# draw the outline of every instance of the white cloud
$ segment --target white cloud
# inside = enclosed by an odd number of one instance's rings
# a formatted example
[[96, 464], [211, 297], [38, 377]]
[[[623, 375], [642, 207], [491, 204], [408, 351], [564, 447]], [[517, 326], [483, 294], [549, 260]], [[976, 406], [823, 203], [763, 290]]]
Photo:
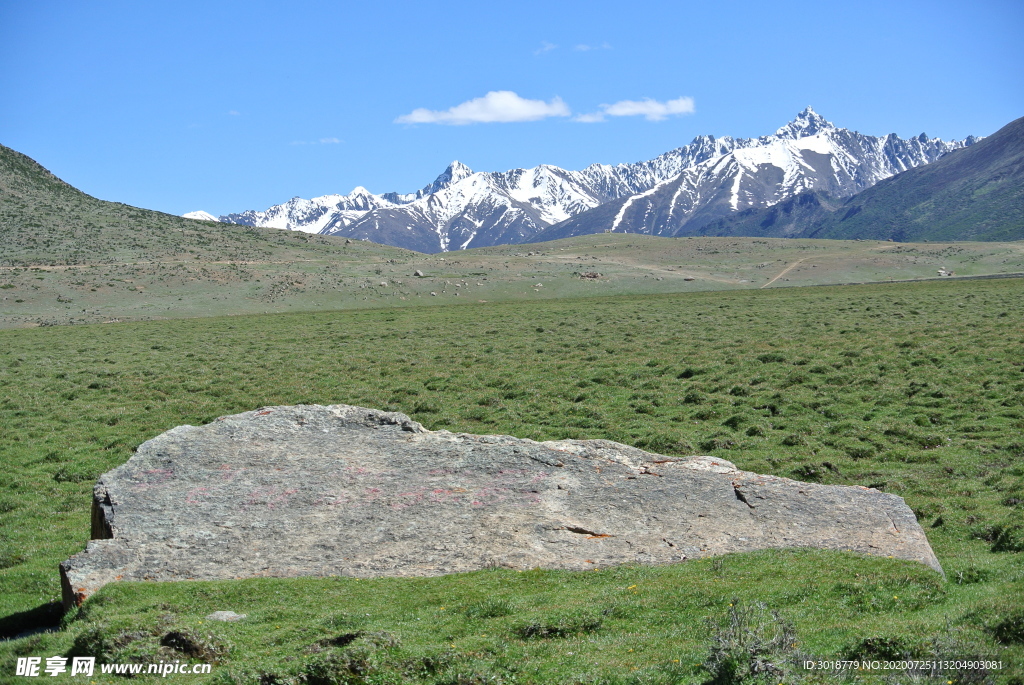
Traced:
[[542, 41], [541, 47], [533, 51], [533, 55], [538, 55], [554, 50], [559, 46], [546, 41]]
[[692, 114], [695, 110], [694, 100], [690, 97], [681, 97], [677, 99], [661, 102], [648, 98], [641, 101], [623, 100], [610, 105], [602, 104], [598, 112], [579, 115], [573, 119], [578, 122], [591, 123], [603, 121], [610, 116], [643, 116], [650, 121], [661, 121], [671, 116], [687, 114]]
[[409, 114], [396, 118], [394, 123], [431, 123], [455, 125], [462, 125], [474, 123], [499, 123], [533, 121], [555, 116], [564, 117], [572, 114], [569, 108], [558, 96], [549, 101], [524, 99], [512, 91], [490, 91], [485, 96], [462, 103], [444, 111], [434, 111], [419, 107]]
[[604, 42], [599, 45], [578, 44], [574, 48], [574, 50], [584, 52], [594, 50], [604, 50], [611, 49], [611, 45], [606, 42]]
[[290, 143], [292, 145], [311, 145], [334, 144], [339, 144], [345, 141], [335, 137], [329, 137], [327, 138], [321, 138], [315, 141], [309, 141], [297, 140]]
[[239, 116], [240, 114], [240, 112], [235, 110], [231, 110], [227, 112], [228, 115], [235, 116]]

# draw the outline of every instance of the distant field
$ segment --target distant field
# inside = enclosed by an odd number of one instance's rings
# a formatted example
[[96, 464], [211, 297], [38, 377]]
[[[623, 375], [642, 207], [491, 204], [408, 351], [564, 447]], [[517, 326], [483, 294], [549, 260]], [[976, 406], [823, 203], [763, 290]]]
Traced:
[[[906, 243], [744, 238], [664, 238], [627, 234], [602, 234], [531, 245], [501, 246], [431, 256], [364, 242], [347, 243], [283, 231], [253, 233], [250, 242], [266, 254], [246, 253], [241, 247], [219, 248], [217, 241], [197, 242], [204, 234], [227, 229], [195, 223], [195, 254], [161, 253], [153, 248], [154, 258], [65, 264], [53, 260], [0, 267], [0, 328], [227, 315], [508, 301], [530, 301], [572, 297], [650, 294], [938, 278], [940, 268], [955, 273], [956, 277], [1024, 273], [1024, 243]], [[246, 233], [234, 226], [228, 239], [245, 242]], [[585, 273], [601, 274], [595, 278], [580, 278]]]
[[[723, 621], [735, 596], [743, 608], [760, 599], [795, 626], [798, 649], [821, 656], [897, 654], [996, 655], [1007, 665], [997, 682], [1018, 684], [1024, 676], [1024, 356], [1024, 278], [785, 289], [829, 271], [839, 280], [859, 280], [871, 257], [912, 277], [931, 276], [939, 265], [961, 273], [1021, 270], [1019, 244], [938, 246], [723, 239], [668, 240], [656, 251], [633, 236], [595, 236], [557, 244], [481, 250], [399, 263], [378, 262], [380, 280], [402, 279], [409, 297], [468, 306], [392, 307], [400, 296], [372, 285], [350, 306], [389, 308], [189, 319], [0, 331], [0, 461], [7, 476], [0, 487], [0, 631], [53, 622], [60, 593], [56, 564], [86, 546], [91, 486], [98, 475], [128, 459], [136, 445], [162, 431], [269, 404], [344, 403], [402, 411], [431, 428], [534, 438], [607, 438], [669, 455], [714, 454], [751, 470], [818, 482], [867, 485], [903, 496], [917, 514], [946, 572], [946, 580], [918, 565], [825, 552], [768, 552], [652, 569], [629, 567], [585, 573], [490, 571], [425, 580], [310, 579], [108, 586], [59, 632], [0, 643], [0, 673], [10, 673], [15, 655], [93, 652], [108, 660], [184, 656], [157, 643], [173, 631], [208, 635], [209, 654], [222, 654], [213, 682], [281, 682], [348, 667], [347, 683], [705, 682], [711, 634], [705, 620]], [[320, 267], [311, 267], [304, 289], [262, 305], [270, 309], [322, 297], [328, 307], [331, 283]], [[15, 274], [5, 297], [40, 277], [40, 292], [68, 274], [30, 271]], [[250, 623], [209, 626], [202, 616], [220, 608], [251, 614]], [[730, 290], [657, 295], [657, 289], [710, 288], [715, 277]], [[570, 275], [591, 269], [607, 275], [595, 282]], [[631, 288], [649, 288], [645, 296], [605, 297]], [[936, 682], [981, 682], [948, 673]], [[595, 298], [551, 299], [552, 291]], [[771, 287], [759, 288], [801, 259]]]

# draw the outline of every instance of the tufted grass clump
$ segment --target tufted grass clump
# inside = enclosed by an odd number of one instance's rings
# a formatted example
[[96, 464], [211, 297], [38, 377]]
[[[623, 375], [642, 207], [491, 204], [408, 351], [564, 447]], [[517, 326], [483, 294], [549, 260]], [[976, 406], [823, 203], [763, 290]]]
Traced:
[[566, 638], [596, 632], [603, 626], [602, 616], [583, 614], [575, 615], [558, 616], [521, 625], [513, 629], [513, 633], [518, 637], [525, 640]]
[[491, 599], [486, 601], [473, 604], [467, 607], [463, 612], [467, 618], [474, 619], [483, 619], [503, 617], [513, 615], [516, 611], [516, 606], [512, 601], [501, 599]]

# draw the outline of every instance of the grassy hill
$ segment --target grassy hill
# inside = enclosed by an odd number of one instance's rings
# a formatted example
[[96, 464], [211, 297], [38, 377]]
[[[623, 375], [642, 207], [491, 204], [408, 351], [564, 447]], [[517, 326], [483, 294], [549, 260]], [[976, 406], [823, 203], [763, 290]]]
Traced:
[[[669, 455], [714, 454], [747, 469], [817, 482], [872, 486], [904, 497], [917, 514], [946, 572], [945, 579], [918, 564], [820, 551], [757, 553], [655, 568], [623, 567], [584, 573], [494, 570], [429, 579], [257, 579], [230, 583], [110, 584], [57, 631], [0, 643], [0, 673], [9, 674], [18, 655], [92, 654], [107, 662], [156, 660], [214, 662], [212, 675], [189, 682], [546, 683], [699, 683], [723, 671], [710, 650], [715, 639], [726, 656], [748, 654], [752, 640], [791, 635], [767, 651], [779, 663], [803, 654], [826, 658], [997, 656], [1005, 668], [990, 674], [948, 671], [930, 682], [1021, 682], [1024, 596], [1023, 381], [1020, 353], [1024, 278], [809, 288], [778, 288], [176, 320], [0, 331], [0, 463], [9, 476], [0, 487], [0, 630], [8, 633], [57, 620], [58, 562], [83, 548], [88, 537], [90, 492], [95, 477], [129, 458], [135, 445], [169, 428], [269, 404], [348, 403], [406, 412], [430, 428], [535, 438], [607, 438]], [[238, 624], [209, 624], [207, 613], [229, 609], [250, 617]], [[790, 666], [779, 682], [833, 682]], [[877, 672], [860, 682], [911, 676]]]
[[[143, 263], [164, 261], [193, 260], [207, 263], [228, 262], [297, 261], [305, 259], [344, 258], [345, 240], [277, 230], [237, 226], [212, 222], [201, 222], [94, 198], [63, 182], [27, 156], [0, 145], [0, 266], [39, 266]], [[379, 247], [379, 254], [397, 255], [406, 254], [405, 250]]]

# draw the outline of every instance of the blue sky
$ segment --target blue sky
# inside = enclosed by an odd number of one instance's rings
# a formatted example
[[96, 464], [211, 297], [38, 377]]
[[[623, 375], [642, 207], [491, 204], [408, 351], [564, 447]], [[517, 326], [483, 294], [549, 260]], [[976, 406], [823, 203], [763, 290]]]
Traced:
[[837, 125], [876, 135], [891, 133], [957, 138], [989, 134], [1024, 112], [1024, 4], [1017, 0], [841, 2], [791, 0], [699, 2], [546, 1], [413, 3], [409, 2], [63, 2], [0, 0], [0, 143], [29, 155], [63, 179], [96, 197], [177, 214], [201, 208], [216, 214], [263, 208], [293, 198], [345, 192], [360, 184], [375, 192], [410, 192], [430, 182], [454, 158], [477, 170], [501, 170], [547, 163], [577, 170], [593, 162], [616, 163], [647, 159], [705, 134], [751, 137], [771, 133], [808, 104]]

